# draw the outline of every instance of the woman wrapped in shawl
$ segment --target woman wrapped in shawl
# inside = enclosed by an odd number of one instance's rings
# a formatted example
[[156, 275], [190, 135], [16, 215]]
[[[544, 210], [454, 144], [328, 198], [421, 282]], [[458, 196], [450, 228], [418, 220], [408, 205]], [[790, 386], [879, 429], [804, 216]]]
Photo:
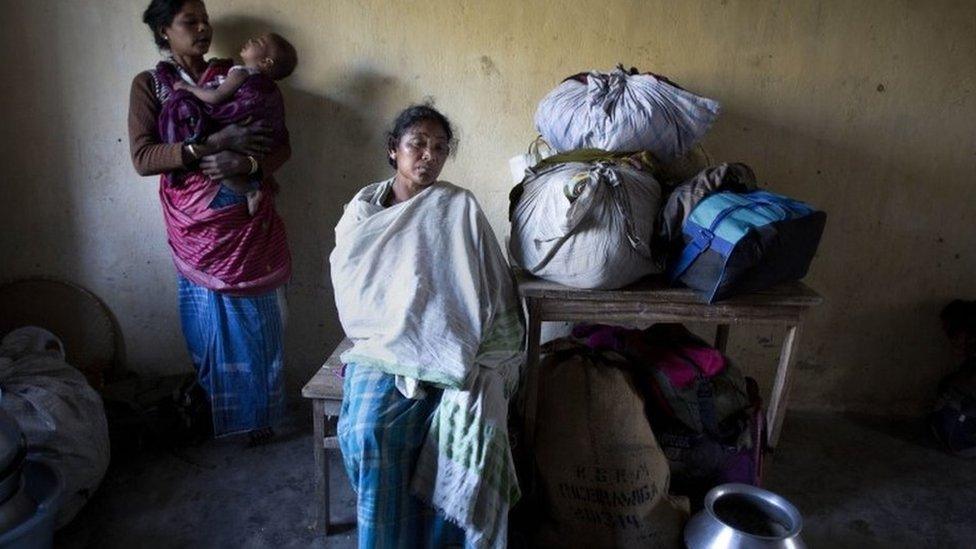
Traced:
[[453, 133], [447, 118], [429, 106], [413, 106], [401, 112], [389, 137], [387, 154], [396, 172], [391, 179], [366, 186], [351, 199], [336, 228], [336, 246], [330, 257], [332, 279], [341, 324], [354, 345], [342, 358], [346, 365], [345, 394], [337, 431], [347, 473], [358, 495], [359, 547], [439, 547], [463, 544], [472, 547], [497, 547], [506, 544], [508, 508], [519, 496], [507, 431], [508, 404], [517, 386], [522, 360], [523, 325], [511, 273], [489, 224], [471, 192], [437, 179], [451, 148]]
[[[267, 193], [253, 216], [248, 213], [245, 197], [220, 184], [222, 180], [250, 174], [261, 178], [261, 185], [268, 190], [278, 188], [271, 174], [291, 156], [287, 135], [275, 136], [271, 127], [260, 121], [211, 128], [194, 143], [171, 143], [160, 134], [160, 120], [186, 92], [174, 93], [173, 84], [181, 80], [204, 86], [212, 85], [232, 67], [230, 61], [204, 58], [213, 36], [206, 8], [200, 0], [152, 0], [143, 17], [160, 49], [169, 56], [154, 69], [138, 74], [132, 83], [128, 124], [133, 163], [140, 176], [161, 174], [159, 192], [168, 239], [178, 276], [180, 312], [183, 331], [200, 383], [210, 397], [215, 435], [250, 432], [253, 442], [263, 442], [271, 436], [271, 426], [284, 415], [282, 318], [277, 291], [289, 279], [291, 264], [283, 223], [274, 208], [273, 193]], [[187, 175], [176, 185], [171, 179], [174, 173]]]

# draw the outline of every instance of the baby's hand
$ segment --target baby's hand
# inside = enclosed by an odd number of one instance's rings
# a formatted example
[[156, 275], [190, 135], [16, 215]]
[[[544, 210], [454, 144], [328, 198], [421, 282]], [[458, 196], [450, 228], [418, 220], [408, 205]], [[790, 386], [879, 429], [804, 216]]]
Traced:
[[188, 90], [190, 86], [186, 82], [180, 81], [176, 81], [173, 85], [174, 90]]

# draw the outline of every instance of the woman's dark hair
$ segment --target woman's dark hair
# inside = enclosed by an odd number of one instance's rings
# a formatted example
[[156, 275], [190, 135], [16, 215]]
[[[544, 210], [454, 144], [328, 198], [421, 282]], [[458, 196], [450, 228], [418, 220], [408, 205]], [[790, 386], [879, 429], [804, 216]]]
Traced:
[[166, 49], [168, 45], [161, 35], [160, 30], [164, 27], [171, 25], [175, 17], [180, 11], [185, 3], [192, 0], [152, 0], [146, 9], [143, 14], [143, 21], [150, 29], [153, 35], [156, 45], [161, 49]]
[[[449, 120], [441, 113], [429, 104], [420, 104], [410, 106], [399, 113], [394, 122], [393, 129], [387, 133], [387, 152], [397, 149], [400, 139], [410, 128], [423, 121], [430, 120], [440, 124], [444, 130], [450, 144], [451, 154], [455, 152], [456, 144], [452, 126]], [[388, 156], [388, 163], [396, 169], [396, 161]]]

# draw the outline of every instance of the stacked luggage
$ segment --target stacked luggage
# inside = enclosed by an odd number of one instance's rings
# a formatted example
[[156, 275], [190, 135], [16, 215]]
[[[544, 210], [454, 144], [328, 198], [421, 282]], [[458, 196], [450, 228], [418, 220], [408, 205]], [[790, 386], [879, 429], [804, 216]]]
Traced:
[[804, 203], [758, 189], [753, 171], [743, 164], [722, 164], [684, 173], [674, 168], [685, 164], [720, 113], [718, 102], [693, 94], [664, 77], [619, 66], [609, 73], [581, 73], [565, 79], [540, 102], [534, 121], [545, 145], [534, 144], [529, 153], [511, 161], [516, 184], [510, 196], [511, 235], [509, 243], [512, 262], [529, 274], [564, 285], [584, 289], [617, 289], [653, 274], [665, 272], [673, 283], [681, 282], [704, 293], [710, 302], [804, 276], [818, 245], [826, 214]]
[[533, 542], [540, 547], [565, 547], [568, 539], [580, 547], [655, 547], [678, 546], [688, 513], [701, 509], [707, 491], [717, 485], [731, 482], [761, 485], [766, 434], [762, 404], [755, 381], [743, 375], [728, 358], [679, 324], [658, 324], [644, 331], [616, 326], [580, 324], [571, 336], [546, 343], [539, 377], [540, 390], [536, 421], [546, 429], [538, 429], [534, 454], [538, 501]]

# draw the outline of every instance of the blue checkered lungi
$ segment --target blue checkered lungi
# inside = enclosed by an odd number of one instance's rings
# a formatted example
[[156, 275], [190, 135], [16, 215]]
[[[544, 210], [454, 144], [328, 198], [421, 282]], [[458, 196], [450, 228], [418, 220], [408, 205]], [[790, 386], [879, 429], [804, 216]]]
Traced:
[[276, 291], [254, 296], [229, 296], [194, 284], [183, 277], [179, 277], [179, 299], [182, 328], [200, 383], [210, 397], [215, 437], [272, 426], [283, 417], [285, 404], [283, 381], [283, 339], [282, 316]]
[[464, 545], [464, 532], [410, 492], [411, 477], [441, 395], [439, 390], [427, 387], [427, 396], [422, 399], [407, 399], [396, 389], [394, 376], [368, 367], [349, 364], [345, 368], [344, 397], [337, 427], [338, 437], [346, 471], [358, 496], [358, 548], [437, 548]]

